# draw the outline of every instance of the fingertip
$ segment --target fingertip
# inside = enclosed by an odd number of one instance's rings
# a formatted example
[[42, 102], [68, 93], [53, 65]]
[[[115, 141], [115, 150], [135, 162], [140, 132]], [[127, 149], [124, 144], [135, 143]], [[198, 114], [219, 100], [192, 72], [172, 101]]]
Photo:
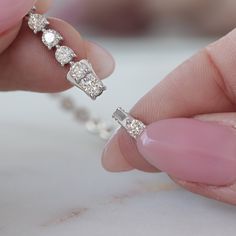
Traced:
[[119, 145], [120, 151], [124, 158], [125, 159], [136, 169], [147, 172], [153, 173], [158, 172], [158, 169], [146, 161], [141, 155], [138, 150], [136, 142], [133, 138], [130, 137], [124, 129], [120, 129], [117, 134], [117, 138]]
[[7, 48], [8, 48], [11, 43], [13, 42], [17, 35], [20, 30], [21, 24], [20, 22], [18, 23], [6, 31], [1, 33], [0, 34], [0, 54]]
[[139, 153], [137, 149], [137, 147], [134, 140], [128, 136], [124, 130], [123, 129], [119, 129], [113, 136], [106, 145], [102, 156], [102, 161], [103, 167], [107, 170], [111, 172], [117, 172], [128, 171], [133, 169], [137, 169], [143, 171], [153, 173], [158, 172], [158, 170], [146, 161]]
[[103, 79], [111, 75], [113, 72], [115, 68], [115, 62], [112, 56], [107, 50], [95, 43], [89, 41], [85, 41], [86, 43], [86, 51], [88, 60], [94, 65], [94, 68], [96, 72], [101, 79]]
[[134, 169], [125, 159], [120, 151], [119, 143], [118, 142], [117, 135], [115, 134], [109, 141], [104, 149], [102, 156], [102, 164], [104, 168], [108, 171], [113, 172], [119, 172], [130, 171]]

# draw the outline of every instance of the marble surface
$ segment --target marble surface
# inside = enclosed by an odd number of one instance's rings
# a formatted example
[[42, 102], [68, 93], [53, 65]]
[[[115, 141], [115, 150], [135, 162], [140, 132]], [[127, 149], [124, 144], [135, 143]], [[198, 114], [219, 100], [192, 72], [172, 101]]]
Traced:
[[[109, 173], [102, 169], [100, 162], [100, 156], [104, 143], [93, 136], [86, 133], [82, 127], [75, 123], [71, 116], [63, 112], [55, 101], [47, 95], [21, 92], [13, 93], [0, 93], [0, 100], [1, 111], [0, 122], [0, 236], [98, 236], [119, 235], [152, 236], [156, 235], [165, 236], [175, 235], [186, 236], [210, 236], [235, 235], [236, 227], [235, 223], [236, 213], [235, 207], [209, 200], [185, 191], [176, 186], [165, 174], [147, 174], [136, 171], [119, 174]], [[179, 63], [208, 42], [208, 39], [199, 40], [165, 39], [130, 39], [117, 41], [98, 38], [97, 40], [112, 51], [117, 61], [117, 71], [106, 83], [109, 89], [106, 95], [100, 99], [95, 105], [78, 91], [73, 89], [67, 93], [74, 97], [78, 104], [84, 103], [93, 109], [94, 114], [101, 115], [108, 120], [113, 110], [119, 105], [129, 109], [135, 101], [147, 91]], [[134, 84], [135, 88], [128, 94], [128, 89]], [[127, 89], [121, 92], [125, 82]]]

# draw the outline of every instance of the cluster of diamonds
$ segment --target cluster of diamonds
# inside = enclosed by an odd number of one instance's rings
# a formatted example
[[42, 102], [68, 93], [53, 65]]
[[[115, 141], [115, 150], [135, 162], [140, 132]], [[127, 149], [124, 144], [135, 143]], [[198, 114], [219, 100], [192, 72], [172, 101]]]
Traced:
[[137, 139], [142, 133], [146, 127], [142, 122], [132, 117], [126, 112], [121, 108], [118, 108], [113, 114], [113, 118], [123, 127], [124, 127], [129, 134], [129, 135], [135, 139]]
[[76, 56], [75, 52], [70, 48], [66, 46], [59, 44], [64, 40], [60, 33], [55, 30], [49, 28], [50, 23], [44, 15], [38, 14], [35, 12], [36, 10], [34, 7], [27, 16], [28, 20], [28, 25], [31, 30], [36, 34], [40, 32], [42, 33], [42, 41], [45, 46], [50, 50], [55, 48], [55, 58], [57, 62], [64, 66], [68, 64], [70, 65], [70, 69], [68, 73], [67, 78], [71, 83], [79, 88], [85, 92], [89, 96], [94, 100], [100, 95], [101, 95], [106, 88], [101, 81], [97, 76], [88, 60], [84, 59], [78, 62], [73, 61]]
[[77, 62], [72, 65], [68, 74], [67, 75], [67, 79], [73, 83], [74, 82], [75, 82], [77, 86], [93, 99], [97, 99], [95, 98], [100, 95], [106, 89], [101, 81], [102, 80], [97, 79], [97, 77], [90, 63], [86, 60], [82, 60], [78, 62]]

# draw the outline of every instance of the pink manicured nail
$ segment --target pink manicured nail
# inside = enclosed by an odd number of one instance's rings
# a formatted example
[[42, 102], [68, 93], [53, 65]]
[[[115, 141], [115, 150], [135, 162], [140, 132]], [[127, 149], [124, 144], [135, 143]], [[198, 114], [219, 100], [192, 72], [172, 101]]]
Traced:
[[4, 0], [6, 1], [0, 0], [0, 33], [3, 32], [12, 27], [23, 18], [26, 13], [31, 9], [35, 2], [35, 0]]
[[186, 119], [178, 118], [159, 121], [148, 125], [143, 132], [137, 139], [137, 143], [138, 149], [142, 156], [150, 163], [161, 170], [178, 179], [186, 181], [212, 185], [225, 185], [230, 184], [236, 180], [236, 130], [233, 128], [211, 122], [205, 122], [194, 119]]

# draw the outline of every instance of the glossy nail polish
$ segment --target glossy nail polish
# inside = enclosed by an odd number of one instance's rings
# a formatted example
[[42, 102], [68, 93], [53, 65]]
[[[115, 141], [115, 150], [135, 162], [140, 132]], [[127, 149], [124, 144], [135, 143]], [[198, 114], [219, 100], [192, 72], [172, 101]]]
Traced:
[[230, 127], [211, 122], [205, 122], [194, 119], [176, 118], [178, 119], [172, 119], [162, 120], [148, 125], [137, 139], [137, 147], [142, 156], [150, 163], [161, 170], [178, 179], [193, 182], [212, 185], [226, 185], [230, 184], [236, 180], [236, 130]]

